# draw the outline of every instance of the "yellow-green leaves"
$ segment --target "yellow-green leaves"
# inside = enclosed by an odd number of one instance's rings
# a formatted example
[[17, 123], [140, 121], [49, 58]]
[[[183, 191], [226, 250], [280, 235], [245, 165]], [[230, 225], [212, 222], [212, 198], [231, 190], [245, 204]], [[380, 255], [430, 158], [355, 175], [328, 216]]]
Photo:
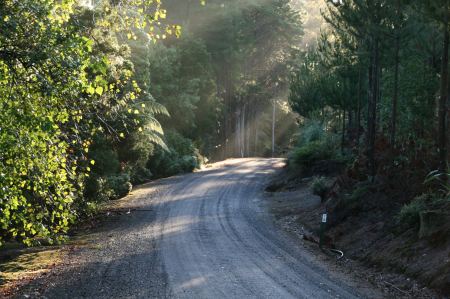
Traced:
[[103, 93], [103, 87], [99, 86], [97, 86], [95, 90], [95, 91], [98, 95], [102, 95]]
[[[150, 116], [164, 110], [156, 104], [143, 103], [142, 90], [133, 79], [133, 67], [127, 62], [117, 37], [136, 39], [136, 27], [150, 35], [152, 39], [181, 34], [181, 27], [162, 24], [167, 15], [159, 0], [146, 0], [120, 1], [123, 11], [107, 4], [97, 9], [91, 25], [95, 29], [77, 28], [76, 0], [48, 1], [21, 0], [19, 5], [13, 1], [5, 1], [0, 19], [11, 31], [0, 30], [0, 43], [6, 40], [14, 56], [1, 56], [0, 64], [0, 246], [3, 238], [18, 238], [28, 246], [40, 239], [57, 240], [66, 233], [70, 225], [89, 203], [82, 198], [84, 183], [90, 172], [95, 171], [95, 151], [90, 151], [95, 135], [99, 133], [119, 142], [126, 137], [125, 132], [156, 132], [153, 140], [159, 142], [162, 129], [155, 119], [153, 124], [138, 124], [145, 115]], [[30, 49], [24, 50], [22, 45], [29, 45]], [[110, 47], [111, 40], [116, 44]]]
[[[0, 160], [0, 244], [4, 238], [19, 238], [24, 244], [31, 245], [43, 238], [57, 240], [67, 232], [69, 224], [73, 222], [77, 214], [76, 200], [81, 198], [84, 172], [89, 170], [87, 163], [77, 163], [86, 159], [89, 149], [92, 129], [99, 127], [94, 118], [101, 102], [103, 110], [110, 105], [102, 101], [106, 94], [112, 98], [116, 93], [116, 84], [107, 81], [105, 76], [109, 68], [109, 60], [101, 54], [93, 54], [94, 42], [67, 22], [74, 14], [74, 1], [45, 1], [23, 0], [18, 4], [7, 0], [2, 8], [2, 21], [14, 24], [13, 32], [8, 32], [7, 28], [0, 32], [0, 42], [7, 40], [16, 57], [0, 57]], [[26, 51], [17, 45], [30, 45], [30, 49]], [[18, 61], [26, 61], [31, 67], [26, 67]], [[114, 91], [107, 90], [107, 85], [114, 85]], [[95, 165], [93, 159], [89, 165]]]
[[95, 92], [96, 91], [94, 87], [93, 86], [89, 86], [86, 90], [87, 93], [93, 95]]
[[174, 25], [168, 25], [163, 23], [167, 18], [168, 11], [162, 6], [162, 1], [156, 0], [138, 0], [128, 1], [118, 0], [115, 5], [104, 5], [100, 6], [95, 10], [99, 12], [99, 16], [96, 20], [96, 25], [112, 31], [116, 32], [129, 40], [134, 40], [138, 39], [137, 31], [141, 32], [149, 39], [155, 42], [160, 39], [165, 39], [169, 35], [175, 34], [178, 37], [182, 27]]

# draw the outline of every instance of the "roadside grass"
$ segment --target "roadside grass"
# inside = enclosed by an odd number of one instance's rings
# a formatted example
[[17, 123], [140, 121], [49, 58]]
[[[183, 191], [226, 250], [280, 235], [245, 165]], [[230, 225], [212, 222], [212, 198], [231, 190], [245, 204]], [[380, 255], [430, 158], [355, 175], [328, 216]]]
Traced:
[[101, 250], [105, 244], [97, 243], [99, 236], [102, 232], [96, 230], [111, 217], [127, 214], [134, 206], [130, 202], [133, 198], [138, 197], [149, 190], [148, 184], [144, 184], [134, 189], [131, 194], [118, 200], [105, 202], [99, 205], [92, 216], [81, 220], [73, 229], [69, 234], [65, 242], [59, 245], [44, 245], [33, 247], [28, 247], [17, 242], [6, 242], [0, 249], [0, 298], [7, 298], [13, 296], [17, 289], [34, 279], [49, 272], [54, 267], [62, 263], [68, 256], [70, 250], [76, 248], [87, 248], [95, 250]]
[[47, 246], [27, 248], [22, 247], [16, 243], [8, 243], [0, 250], [0, 297], [7, 297], [13, 294], [15, 288], [21, 283], [50, 271], [53, 267], [61, 262], [66, 254], [62, 246]]

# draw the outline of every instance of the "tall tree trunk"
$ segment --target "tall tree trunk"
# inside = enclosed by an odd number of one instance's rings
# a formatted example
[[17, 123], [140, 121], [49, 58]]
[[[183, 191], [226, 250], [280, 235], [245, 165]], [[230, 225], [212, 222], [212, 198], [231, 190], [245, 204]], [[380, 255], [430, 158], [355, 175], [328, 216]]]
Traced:
[[348, 132], [352, 130], [353, 128], [354, 130], [354, 110], [350, 108], [348, 112], [348, 123], [347, 127], [348, 127], [346, 134], [347, 132], [347, 136], [349, 135]]
[[[342, 128], [341, 145], [341, 152], [343, 155], [344, 151], [345, 141], [346, 121], [346, 111], [347, 110], [343, 109], [342, 118]], [[349, 113], [351, 113], [350, 111]]]
[[368, 111], [367, 136], [367, 143], [369, 170], [370, 175], [373, 180], [376, 173], [375, 156], [376, 123], [377, 119], [377, 103], [379, 92], [378, 90], [379, 86], [379, 42], [377, 37], [373, 42], [372, 49], [371, 66], [370, 68], [371, 70], [369, 74], [369, 82], [370, 90], [369, 94]]
[[448, 31], [449, 20], [448, 9], [447, 12], [444, 24], [444, 36], [442, 60], [441, 73], [441, 80], [440, 93], [438, 119], [439, 117], [438, 126], [438, 143], [440, 163], [440, 171], [447, 171], [447, 162], [448, 157], [447, 155], [448, 151], [447, 146], [447, 107], [449, 83], [448, 82], [448, 66], [449, 58], [448, 54], [449, 48], [449, 29]]
[[276, 156], [275, 155], [275, 127], [276, 109], [276, 102], [274, 98], [273, 103], [272, 120], [272, 157]]
[[359, 150], [360, 139], [361, 133], [361, 115], [362, 95], [362, 73], [360, 68], [359, 72], [358, 87], [357, 111], [356, 122], [356, 129], [357, 127], [356, 136], [356, 142], [358, 150]]
[[241, 121], [242, 125], [242, 129], [241, 138], [242, 136], [240, 155], [241, 153], [241, 158], [244, 158], [245, 154], [246, 138], [246, 127], [245, 118], [246, 110], [246, 106], [245, 103], [243, 108], [242, 115], [242, 119]]
[[252, 110], [250, 104], [247, 104], [247, 108], [248, 107], [246, 111], [247, 111], [246, 122], [246, 134], [245, 132], [246, 140], [246, 147], [245, 156], [247, 157], [251, 156], [250, 149], [250, 137], [251, 133], [252, 115]]
[[231, 102], [231, 86], [229, 76], [230, 78], [230, 72], [229, 67], [225, 66], [225, 85], [224, 108], [225, 111], [224, 116], [225, 135], [224, 144], [224, 159], [228, 158], [229, 157], [230, 149], [230, 131], [232, 131], [232, 118], [230, 114], [232, 113], [232, 110], [230, 106]]
[[391, 129], [390, 140], [391, 146], [395, 148], [396, 140], [396, 134], [397, 116], [398, 96], [398, 92], [399, 70], [399, 60], [400, 40], [398, 34], [395, 39], [395, 64], [394, 85], [394, 89], [392, 103]]
[[235, 147], [233, 156], [237, 158], [240, 154], [241, 144], [241, 112], [239, 109], [236, 111], [235, 124]]
[[381, 83], [383, 74], [383, 70], [380, 64], [380, 52], [379, 41], [378, 44], [378, 58], [377, 63], [378, 67], [377, 72], [377, 85], [375, 86], [377, 94], [376, 97], [376, 104], [375, 125], [375, 136], [377, 135], [379, 128], [384, 133], [383, 128], [384, 127], [378, 128], [378, 124], [382, 124], [384, 120], [383, 117], [384, 116], [381, 110], [381, 105], [380, 105], [382, 97]]
[[257, 156], [258, 156], [258, 145], [259, 123], [256, 117], [255, 119], [255, 132], [254, 149], [254, 155]]

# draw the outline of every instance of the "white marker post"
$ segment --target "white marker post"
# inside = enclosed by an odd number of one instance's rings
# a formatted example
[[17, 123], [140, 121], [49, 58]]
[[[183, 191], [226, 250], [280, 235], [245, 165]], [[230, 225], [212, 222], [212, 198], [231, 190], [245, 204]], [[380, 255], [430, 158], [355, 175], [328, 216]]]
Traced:
[[327, 213], [323, 213], [325, 214], [322, 214], [322, 219], [320, 227], [320, 232], [319, 247], [322, 248], [323, 244], [324, 233], [325, 231], [327, 220]]

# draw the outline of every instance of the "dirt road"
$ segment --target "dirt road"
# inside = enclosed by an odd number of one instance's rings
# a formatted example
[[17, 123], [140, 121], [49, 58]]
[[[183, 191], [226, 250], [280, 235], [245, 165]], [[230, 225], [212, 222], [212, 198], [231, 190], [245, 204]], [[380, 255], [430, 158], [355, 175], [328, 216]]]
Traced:
[[[115, 218], [108, 226], [97, 234], [94, 243], [73, 253], [70, 261], [55, 274], [36, 283], [34, 287], [23, 293], [33, 296], [38, 294], [48, 298], [265, 298], [357, 298], [382, 296], [364, 286], [358, 289], [349, 285], [335, 273], [330, 273], [324, 265], [317, 263], [311, 254], [301, 249], [297, 241], [276, 227], [264, 204], [263, 188], [280, 159], [241, 159], [224, 161], [210, 169], [187, 175], [159, 181], [140, 188], [128, 203], [131, 211]], [[152, 193], [155, 189], [160, 190], [156, 195]]]

